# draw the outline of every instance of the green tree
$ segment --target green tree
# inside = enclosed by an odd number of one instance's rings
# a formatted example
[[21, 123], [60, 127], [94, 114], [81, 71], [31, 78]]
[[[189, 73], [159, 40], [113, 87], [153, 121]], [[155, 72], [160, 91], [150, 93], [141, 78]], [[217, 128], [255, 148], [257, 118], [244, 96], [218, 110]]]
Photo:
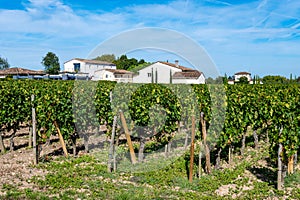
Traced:
[[4, 58], [0, 57], [0, 70], [9, 68], [10, 66], [6, 58]]
[[206, 80], [206, 83], [209, 84], [214, 84], [214, 79], [210, 77], [209, 76]]
[[146, 63], [144, 59], [140, 59], [138, 63], [138, 65], [140, 65]]
[[243, 76], [241, 77], [240, 77], [238, 82], [235, 83], [244, 84], [248, 84], [249, 82], [247, 77]]
[[115, 64], [116, 64], [117, 69], [123, 69], [127, 70], [130, 69], [134, 69], [136, 67], [140, 66], [147, 63], [144, 61], [146, 60], [142, 59], [138, 61], [138, 60], [134, 58], [130, 58], [130, 59], [125, 55], [121, 55], [119, 58], [112, 62]]
[[100, 56], [99, 56], [93, 59], [96, 60], [103, 61], [113, 63], [116, 59], [115, 55], [113, 54], [104, 54]]
[[45, 72], [51, 74], [58, 74], [60, 70], [59, 58], [53, 53], [52, 52], [48, 52], [45, 57], [43, 57], [42, 63], [45, 67]]
[[269, 75], [262, 78], [263, 85], [264, 84], [277, 84], [288, 83], [289, 81], [288, 79], [282, 76], [276, 75], [277, 76]]
[[220, 76], [216, 77], [216, 79], [214, 81], [215, 84], [227, 84], [228, 83], [228, 79], [226, 75], [226, 73], [224, 77]]

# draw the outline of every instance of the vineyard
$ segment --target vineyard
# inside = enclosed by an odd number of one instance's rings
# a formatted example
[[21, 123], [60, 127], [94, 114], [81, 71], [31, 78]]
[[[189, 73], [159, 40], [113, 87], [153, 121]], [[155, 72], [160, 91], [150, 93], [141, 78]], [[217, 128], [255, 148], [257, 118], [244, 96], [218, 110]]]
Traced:
[[[277, 178], [271, 185], [279, 191], [285, 187], [284, 181], [286, 177], [297, 174], [297, 155], [300, 143], [299, 139], [300, 127], [300, 86], [296, 84], [250, 85], [245, 84], [229, 85], [198, 85], [118, 84], [111, 82], [70, 81], [51, 81], [16, 80], [0, 82], [0, 102], [1, 106], [0, 119], [0, 150], [3, 155], [9, 151], [14, 151], [14, 142], [17, 132], [23, 127], [29, 127], [28, 147], [32, 147], [32, 125], [35, 124], [38, 146], [42, 146], [49, 142], [52, 135], [62, 135], [61, 145], [66, 147], [65, 156], [71, 151], [76, 158], [81, 144], [86, 152], [94, 151], [90, 144], [96, 135], [101, 133], [104, 137], [105, 151], [100, 151], [101, 155], [106, 153], [103, 160], [98, 161], [88, 156], [67, 161], [66, 167], [73, 167], [74, 163], [82, 161], [89, 167], [101, 166], [99, 172], [108, 163], [108, 171], [123, 171], [132, 165], [130, 173], [134, 173], [147, 162], [157, 162], [154, 158], [168, 160], [173, 152], [177, 160], [170, 160], [171, 165], [179, 165], [178, 171], [192, 172], [193, 177], [206, 177], [207, 181], [218, 173], [225, 170], [222, 162], [234, 167], [235, 156], [246, 157], [249, 146], [258, 153], [260, 148], [267, 152], [268, 162], [272, 167]], [[9, 146], [5, 145], [3, 141], [9, 132]], [[195, 184], [190, 176], [185, 178], [188, 185], [188, 177], [194, 188]], [[183, 160], [187, 160], [191, 167], [182, 165]], [[35, 109], [35, 121], [32, 120], [32, 109]], [[190, 152], [188, 146], [195, 146], [194, 150]], [[138, 157], [137, 161], [133, 162], [136, 153]], [[191, 157], [194, 153], [200, 156]], [[239, 166], [233, 170], [241, 170]], [[191, 133], [195, 133], [195, 140]], [[55, 166], [55, 162], [48, 164]]]

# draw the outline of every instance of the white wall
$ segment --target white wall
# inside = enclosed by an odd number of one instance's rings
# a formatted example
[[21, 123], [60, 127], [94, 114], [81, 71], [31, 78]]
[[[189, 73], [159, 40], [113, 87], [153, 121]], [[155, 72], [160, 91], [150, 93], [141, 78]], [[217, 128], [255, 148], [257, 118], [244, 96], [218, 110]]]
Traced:
[[85, 63], [81, 61], [73, 59], [74, 60], [67, 61], [69, 62], [64, 63], [64, 71], [71, 72], [75, 72], [74, 67], [74, 63], [80, 63], [80, 67], [81, 66], [85, 65]]
[[116, 69], [116, 66], [113, 66], [101, 64], [95, 64], [85, 63], [85, 64], [83, 67], [82, 66], [80, 71], [85, 73], [89, 73], [89, 76], [93, 76], [95, 75], [95, 71], [103, 69]]
[[91, 77], [95, 76], [95, 71], [103, 69], [116, 69], [116, 67], [114, 64], [113, 66], [105, 64], [100, 64], [84, 62], [76, 59], [73, 59], [65, 63], [64, 64], [64, 71], [71, 72], [75, 72], [74, 67], [74, 63], [80, 63], [80, 72], [87, 73], [89, 74], [89, 77]]
[[203, 74], [201, 74], [199, 78], [198, 76], [198, 79], [194, 78], [196, 79], [179, 79], [173, 78], [172, 83], [177, 84], [177, 83], [192, 84], [205, 84], [205, 78]]
[[105, 70], [97, 70], [96, 72], [95, 70], [94, 77], [91, 79], [96, 81], [101, 80], [114, 81], [126, 83], [132, 82], [132, 75], [130, 74], [121, 74], [123, 75], [118, 74], [116, 75], [112, 72]]
[[158, 83], [170, 83], [170, 69], [172, 74], [172, 75], [176, 72], [180, 72], [181, 70], [174, 67], [169, 66], [162, 63], [157, 62], [153, 64], [140, 70], [138, 75], [137, 75], [133, 77], [133, 82], [136, 83], [151, 83], [152, 81], [152, 68], [153, 70], [153, 80], [155, 84], [156, 76], [156, 69], [157, 71], [157, 79]]
[[92, 79], [93, 80], [103, 80], [114, 81], [114, 77], [115, 78], [113, 73], [105, 70], [97, 70], [97, 72], [96, 70]]
[[247, 77], [248, 81], [251, 81], [251, 75], [247, 74], [243, 74], [241, 75], [236, 75], [234, 76], [235, 80], [236, 81], [240, 81], [238, 80], [242, 77]]

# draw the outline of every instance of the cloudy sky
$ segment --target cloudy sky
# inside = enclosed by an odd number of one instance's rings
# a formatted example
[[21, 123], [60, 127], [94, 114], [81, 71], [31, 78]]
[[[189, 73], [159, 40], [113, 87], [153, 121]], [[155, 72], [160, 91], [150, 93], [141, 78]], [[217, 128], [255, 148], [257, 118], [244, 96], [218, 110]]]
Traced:
[[[177, 0], [173, 1], [129, 0], [81, 0], [0, 0], [0, 56], [8, 59], [10, 65], [32, 69], [44, 69], [40, 62], [47, 52], [51, 51], [57, 54], [63, 67], [63, 62], [75, 57], [86, 58], [95, 47], [108, 39], [125, 31], [149, 27], [155, 27], [173, 30], [183, 34], [203, 47], [210, 56], [221, 74], [231, 75], [239, 71], [248, 71], [255, 75], [264, 76], [268, 74], [288, 76], [292, 74], [300, 77], [300, 1], [292, 0], [228, 0], [224, 1], [214, 0]], [[154, 51], [137, 51], [127, 54], [139, 59], [143, 58], [147, 61], [153, 62], [158, 60], [173, 61], [176, 56]]]

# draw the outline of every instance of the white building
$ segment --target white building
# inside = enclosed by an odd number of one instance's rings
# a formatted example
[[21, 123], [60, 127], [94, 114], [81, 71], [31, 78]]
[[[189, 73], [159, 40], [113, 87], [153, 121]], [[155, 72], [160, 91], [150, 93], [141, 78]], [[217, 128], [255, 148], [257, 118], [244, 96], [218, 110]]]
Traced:
[[94, 78], [93, 76], [92, 80], [102, 80], [113, 81], [125, 83], [131, 83], [133, 79], [133, 72], [131, 72], [126, 70], [110, 69], [103, 69], [95, 71]]
[[205, 82], [205, 78], [203, 73], [196, 70], [192, 71], [193, 70], [186, 72], [176, 72], [173, 76], [172, 83], [176, 83], [193, 84], [204, 84]]
[[76, 58], [73, 59], [68, 61], [64, 63], [64, 71], [67, 72], [75, 72], [88, 73], [89, 75], [89, 77], [93, 79], [93, 77], [95, 73], [95, 71], [103, 69], [116, 69], [116, 65], [112, 63], [101, 61], [95, 60], [91, 60]]
[[251, 73], [245, 72], [237, 72], [239, 73], [235, 73], [234, 76], [234, 81], [237, 82], [238, 82], [241, 77], [246, 77], [248, 80], [250, 84], [252, 80], [251, 75]]
[[[205, 78], [202, 72], [182, 66], [179, 65], [177, 60], [176, 62], [175, 60], [175, 64], [167, 62], [158, 61], [138, 71], [138, 74], [133, 76], [133, 82], [136, 83], [197, 83], [204, 84], [205, 82]], [[200, 75], [197, 78], [196, 74]], [[190, 75], [191, 77], [188, 76]]]

